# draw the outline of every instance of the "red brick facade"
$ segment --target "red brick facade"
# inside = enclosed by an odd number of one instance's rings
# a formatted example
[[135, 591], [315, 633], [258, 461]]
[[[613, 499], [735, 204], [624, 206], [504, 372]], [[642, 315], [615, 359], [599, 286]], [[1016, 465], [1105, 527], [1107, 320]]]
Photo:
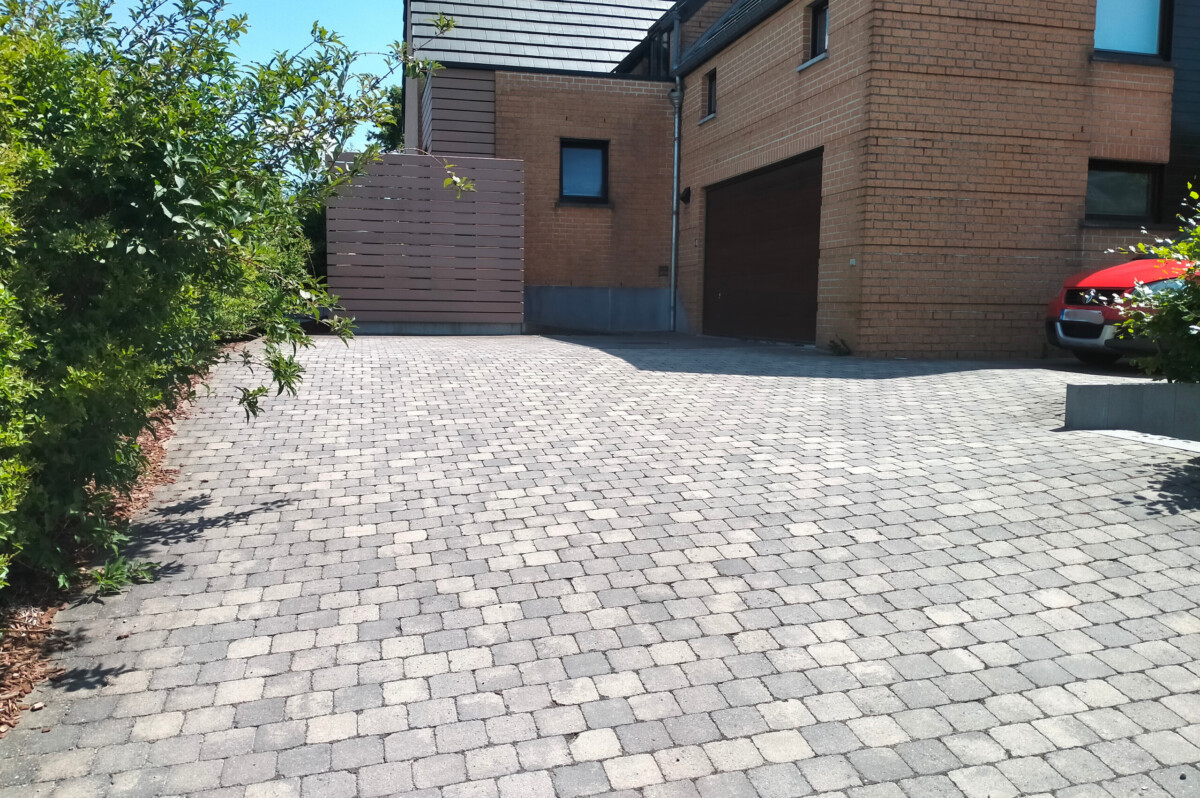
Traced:
[[[691, 74], [685, 85], [682, 186], [692, 187], [693, 201], [681, 213], [680, 293], [691, 330], [702, 329], [705, 198], [703, 188], [823, 146], [824, 150], [824, 184], [822, 200], [822, 252], [819, 297], [818, 341], [841, 337], [853, 342], [858, 324], [861, 271], [849, 261], [861, 258], [864, 221], [864, 183], [868, 169], [866, 140], [867, 60], [870, 31], [866, 0], [839, 3], [830, 32], [830, 48], [842, 53], [796, 73], [808, 50], [808, 8], [798, 1], [789, 5]], [[717, 70], [717, 116], [698, 125], [705, 99], [702, 80], [711, 69]]]
[[[631, 287], [667, 287], [664, 271], [670, 262], [670, 205], [672, 193], [673, 109], [666, 95], [671, 85], [658, 81], [497, 71], [496, 76], [496, 157], [522, 159], [526, 166], [526, 283], [532, 285]], [[609, 140], [609, 204], [601, 207], [584, 207], [559, 204], [559, 147], [561, 138]]]
[[[822, 146], [824, 167], [818, 343], [841, 337], [863, 354], [918, 356], [1029, 356], [1044, 353], [1042, 308], [1066, 274], [1114, 260], [1103, 249], [1138, 238], [1136, 232], [1083, 228], [1088, 157], [1165, 163], [1169, 154], [1172, 72], [1166, 67], [1090, 62], [1094, 1], [1055, 3], [1050, 23], [1046, 3], [1020, 0], [998, 7], [993, 3], [835, 1], [830, 3], [829, 58], [796, 73], [807, 57], [809, 14], [806, 4], [791, 3], [691, 74], [688, 82], [683, 183], [697, 189]], [[693, 329], [702, 324], [704, 193], [684, 213], [680, 285]], [[701, 79], [715, 67], [720, 91], [717, 117], [695, 127], [703, 94]]]

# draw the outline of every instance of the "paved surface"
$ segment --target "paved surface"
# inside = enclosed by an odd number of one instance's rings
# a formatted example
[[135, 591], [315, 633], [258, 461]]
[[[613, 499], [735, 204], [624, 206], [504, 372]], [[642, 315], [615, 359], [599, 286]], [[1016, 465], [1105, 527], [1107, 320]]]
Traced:
[[533, 798], [603, 794], [724, 798], [839, 793], [847, 798], [1200, 795], [1200, 478], [1192, 454], [1092, 434], [1059, 431], [1064, 383], [1114, 379], [1029, 366], [846, 360], [780, 347], [679, 346], [539, 339], [370, 339], [345, 346], [327, 339], [306, 356], [309, 372], [300, 398], [276, 400], [262, 420], [247, 426], [227, 398], [238, 375], [227, 368], [173, 443], [179, 481], [159, 493], [140, 541], [149, 554], [174, 565], [163, 580], [59, 615], [77, 641], [63, 680], [38, 695], [47, 705], [0, 743], [0, 795], [415, 796]]

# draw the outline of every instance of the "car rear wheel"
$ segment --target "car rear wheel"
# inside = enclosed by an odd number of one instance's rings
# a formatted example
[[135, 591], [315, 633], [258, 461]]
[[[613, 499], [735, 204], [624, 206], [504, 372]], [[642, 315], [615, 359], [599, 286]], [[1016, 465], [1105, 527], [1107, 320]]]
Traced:
[[1081, 363], [1091, 366], [1107, 366], [1115, 364], [1121, 357], [1119, 353], [1091, 350], [1073, 350], [1072, 353]]

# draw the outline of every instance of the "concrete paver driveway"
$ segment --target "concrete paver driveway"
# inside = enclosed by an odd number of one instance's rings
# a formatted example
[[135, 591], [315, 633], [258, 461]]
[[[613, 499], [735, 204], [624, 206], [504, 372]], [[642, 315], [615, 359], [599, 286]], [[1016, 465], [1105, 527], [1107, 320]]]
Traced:
[[68, 674], [37, 696], [48, 704], [0, 742], [0, 795], [425, 796], [788, 796], [839, 792], [849, 798], [1200, 795], [1200, 513], [1199, 468], [1185, 452], [1060, 429], [1064, 383], [1122, 380], [1032, 366], [849, 360], [783, 347], [677, 342], [374, 338], [317, 342], [300, 397], [276, 399], [265, 416], [248, 425], [228, 397], [241, 375], [226, 367], [172, 444], [179, 481], [159, 492], [138, 545], [170, 568], [160, 581], [59, 615], [78, 643], [63, 662]]

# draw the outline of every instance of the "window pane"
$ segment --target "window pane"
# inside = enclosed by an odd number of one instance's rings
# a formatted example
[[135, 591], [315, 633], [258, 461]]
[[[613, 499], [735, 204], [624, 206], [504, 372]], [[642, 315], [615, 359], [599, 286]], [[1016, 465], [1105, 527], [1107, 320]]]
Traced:
[[815, 57], [827, 51], [828, 37], [828, 5], [823, 5], [814, 9], [813, 14], [811, 56]]
[[1152, 204], [1151, 190], [1152, 186], [1151, 174], [1144, 172], [1129, 172], [1094, 170], [1089, 172], [1086, 202], [1086, 211], [1088, 216], [1111, 216], [1145, 218], [1151, 216]]
[[1098, 0], [1095, 36], [1095, 49], [1144, 54], [1159, 54], [1161, 0]]
[[601, 148], [588, 148], [564, 146], [562, 150], [562, 196], [570, 196], [599, 198], [603, 196], [603, 154]]

